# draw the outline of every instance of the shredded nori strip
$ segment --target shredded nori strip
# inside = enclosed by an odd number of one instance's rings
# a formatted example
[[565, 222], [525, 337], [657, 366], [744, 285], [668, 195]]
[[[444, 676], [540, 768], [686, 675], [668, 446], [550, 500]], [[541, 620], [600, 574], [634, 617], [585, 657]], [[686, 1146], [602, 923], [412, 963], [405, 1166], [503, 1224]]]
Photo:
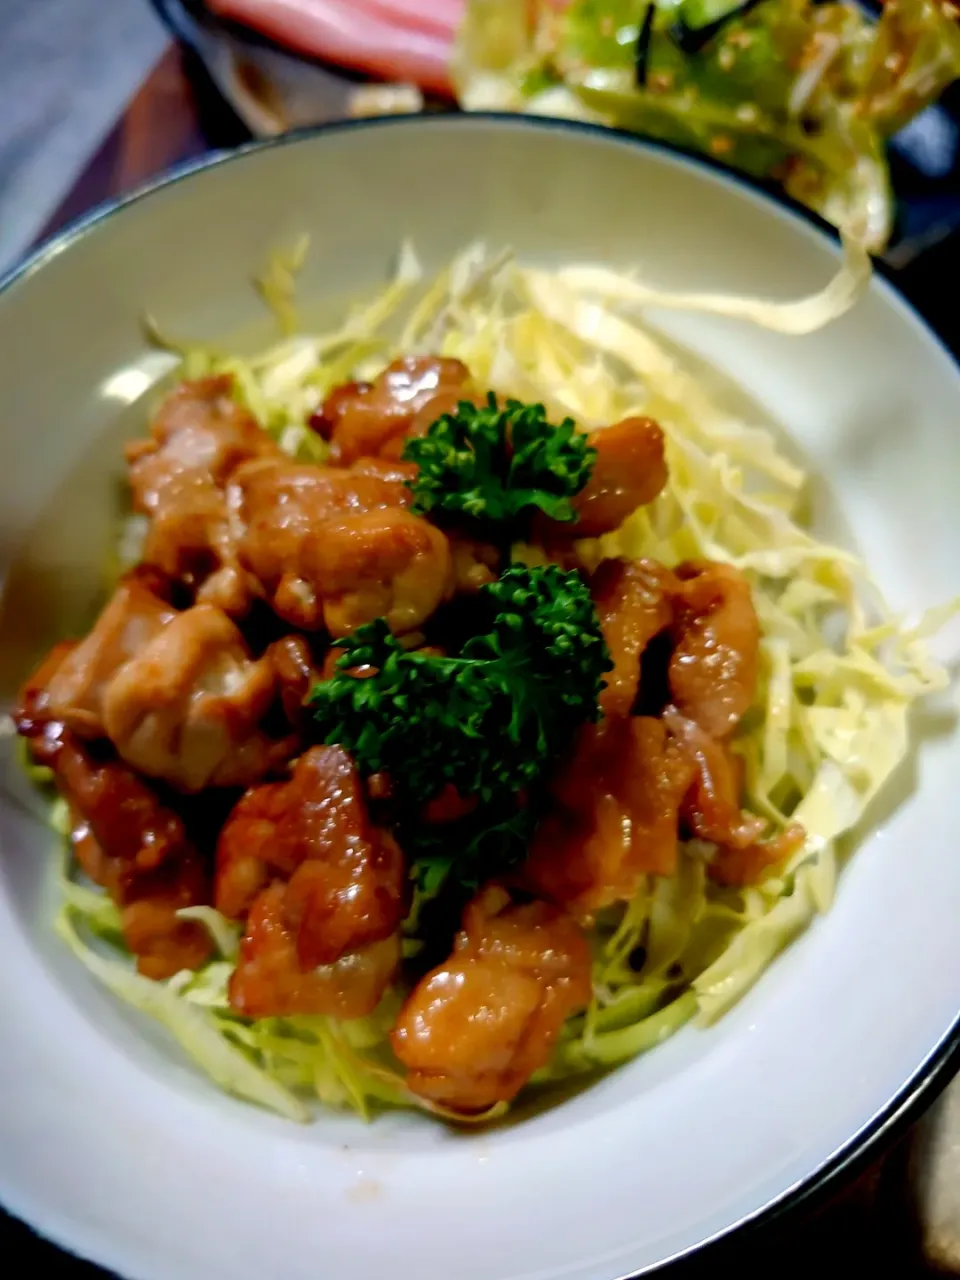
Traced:
[[641, 27], [637, 38], [635, 54], [635, 82], [638, 88], [644, 88], [647, 80], [649, 53], [656, 7], [655, 3], [651, 0], [646, 9]]
[[670, 34], [674, 42], [686, 53], [697, 53], [705, 47], [733, 21], [744, 17], [765, 0], [744, 0], [744, 3], [733, 9], [722, 17], [699, 28], [692, 28], [681, 18], [671, 26]]

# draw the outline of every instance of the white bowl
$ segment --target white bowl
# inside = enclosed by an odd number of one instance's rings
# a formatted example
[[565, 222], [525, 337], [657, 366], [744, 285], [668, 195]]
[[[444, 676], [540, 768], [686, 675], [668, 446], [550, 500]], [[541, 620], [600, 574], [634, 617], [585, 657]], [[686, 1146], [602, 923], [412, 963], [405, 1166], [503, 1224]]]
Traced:
[[[960, 869], [954, 816], [960, 749], [949, 715], [916, 722], [923, 739], [843, 875], [836, 902], [714, 1029], [687, 1031], [560, 1105], [494, 1131], [466, 1137], [416, 1115], [392, 1114], [370, 1125], [330, 1114], [301, 1129], [215, 1093], [153, 1030], [130, 1019], [79, 970], [52, 936], [43, 885], [52, 845], [27, 786], [7, 768], [0, 874], [0, 1199], [55, 1241], [137, 1280], [286, 1280], [416, 1274], [419, 1280], [611, 1280], [688, 1252], [834, 1174], [946, 1071], [960, 1007]], [[589, 128], [492, 117], [397, 119], [322, 130], [206, 162], [89, 219], [54, 242], [8, 282], [0, 298], [0, 508], [8, 583], [1, 625], [5, 698], [45, 644], [89, 609], [98, 592], [121, 439], [143, 423], [137, 399], [165, 368], [144, 343], [139, 318], [148, 308], [170, 332], [198, 339], [251, 328], [261, 313], [246, 278], [268, 249], [306, 230], [314, 237], [301, 292], [328, 302], [382, 278], [401, 238], [409, 235], [432, 266], [478, 235], [545, 264], [594, 258], [680, 288], [802, 295], [833, 272], [839, 250], [826, 232], [727, 175], [660, 148]], [[732, 322], [673, 317], [669, 331], [741, 386], [796, 442], [817, 474], [816, 519], [859, 544], [895, 606], [917, 608], [960, 591], [960, 375], [947, 353], [891, 288], [877, 279], [855, 311], [816, 336], [786, 339]]]

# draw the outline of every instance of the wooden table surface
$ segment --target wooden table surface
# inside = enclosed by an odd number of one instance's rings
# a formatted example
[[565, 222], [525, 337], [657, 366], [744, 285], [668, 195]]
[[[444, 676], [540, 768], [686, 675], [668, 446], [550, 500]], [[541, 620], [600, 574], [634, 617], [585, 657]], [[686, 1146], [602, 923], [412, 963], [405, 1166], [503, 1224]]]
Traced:
[[[908, 1278], [939, 1273], [946, 1259], [932, 1256], [916, 1213], [911, 1170], [923, 1133], [911, 1132], [826, 1204], [746, 1236], [723, 1254], [679, 1268], [680, 1275], [700, 1275], [727, 1267], [735, 1268], [741, 1278], [786, 1272], [790, 1275], [847, 1276], [862, 1270]], [[250, 138], [247, 131], [221, 99], [191, 54], [171, 45], [44, 228], [39, 241], [102, 201], [119, 196], [175, 165], [213, 149], [234, 146]], [[949, 342], [956, 344], [960, 336], [953, 299], [940, 286], [944, 278], [960, 279], [960, 246], [951, 243], [936, 259], [914, 264], [898, 283], [921, 307]], [[18, 1259], [17, 1272], [29, 1275], [35, 1272], [76, 1280], [93, 1280], [106, 1274], [63, 1254], [36, 1238], [28, 1229], [0, 1215], [0, 1257]]]

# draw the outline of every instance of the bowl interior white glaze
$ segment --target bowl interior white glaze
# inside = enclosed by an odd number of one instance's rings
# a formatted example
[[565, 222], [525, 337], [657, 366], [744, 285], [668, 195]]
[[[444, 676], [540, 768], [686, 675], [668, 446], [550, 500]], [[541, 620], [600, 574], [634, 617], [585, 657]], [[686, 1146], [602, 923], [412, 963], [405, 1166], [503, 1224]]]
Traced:
[[[172, 1052], [161, 1034], [122, 1013], [70, 960], [50, 932], [45, 873], [53, 847], [38, 803], [4, 751], [0, 878], [0, 1026], [0, 1200], [60, 1242], [126, 1275], [151, 1280], [312, 1280], [318, 1274], [365, 1280], [407, 1268], [422, 1280], [516, 1280], [537, 1277], [612, 1280], [688, 1250], [780, 1199], [861, 1134], [938, 1052], [960, 1011], [960, 866], [950, 808], [960, 757], [948, 702], [916, 718], [921, 749], [880, 806], [841, 881], [836, 903], [715, 1029], [688, 1031], [561, 1105], [489, 1133], [462, 1136], [418, 1116], [390, 1115], [369, 1126], [331, 1114], [302, 1130], [219, 1095]], [[0, 615], [0, 692], [6, 702], [45, 643], [84, 624], [99, 595], [124, 439], [143, 428], [142, 398], [170, 363], [145, 345], [140, 320], [147, 309], [171, 333], [193, 340], [265, 336], [267, 323], [247, 278], [269, 249], [308, 230], [313, 245], [300, 285], [312, 321], [350, 293], [381, 282], [403, 236], [435, 267], [476, 236], [537, 263], [597, 260], [676, 288], [800, 296], [834, 272], [839, 251], [824, 233], [730, 178], [673, 154], [600, 132], [510, 119], [435, 119], [364, 124], [254, 150], [162, 186], [50, 249], [0, 295], [0, 543], [7, 586]], [[783, 338], [731, 322], [664, 315], [662, 326], [763, 419], [782, 427], [816, 473], [813, 507], [818, 526], [859, 546], [895, 607], [914, 610], [960, 591], [960, 526], [955, 495], [960, 466], [960, 377], [948, 356], [890, 288], [877, 280], [852, 314], [809, 338]]]

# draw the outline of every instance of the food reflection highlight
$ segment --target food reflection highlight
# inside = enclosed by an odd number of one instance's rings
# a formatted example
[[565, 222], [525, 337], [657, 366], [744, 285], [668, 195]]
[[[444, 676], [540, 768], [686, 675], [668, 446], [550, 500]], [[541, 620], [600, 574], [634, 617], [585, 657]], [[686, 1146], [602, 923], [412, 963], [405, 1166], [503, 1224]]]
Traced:
[[408, 246], [392, 282], [329, 334], [297, 334], [292, 272], [303, 252], [278, 257], [259, 283], [288, 337], [250, 359], [183, 350], [182, 379], [155, 407], [147, 436], [126, 446], [132, 514], [123, 531], [124, 571], [88, 636], [56, 645], [24, 687], [15, 716], [32, 778], [57, 792], [51, 820], [68, 841], [58, 930], [80, 960], [122, 1000], [160, 1020], [220, 1088], [302, 1120], [309, 1096], [368, 1115], [381, 1106], [416, 1106], [462, 1123], [493, 1119], [522, 1092], [613, 1065], [653, 1047], [695, 1016], [705, 1024], [728, 1009], [832, 895], [838, 846], [905, 755], [910, 703], [947, 683], [922, 640], [947, 607], [911, 628], [886, 614], [856, 557], [820, 542], [792, 519], [806, 479], [763, 428], [731, 417], [636, 317], [651, 302], [735, 316], [785, 332], [811, 331], [852, 305], [870, 274], [862, 251], [851, 245], [837, 279], [802, 303], [672, 296], [587, 265], [547, 273], [473, 246], [428, 281]]

